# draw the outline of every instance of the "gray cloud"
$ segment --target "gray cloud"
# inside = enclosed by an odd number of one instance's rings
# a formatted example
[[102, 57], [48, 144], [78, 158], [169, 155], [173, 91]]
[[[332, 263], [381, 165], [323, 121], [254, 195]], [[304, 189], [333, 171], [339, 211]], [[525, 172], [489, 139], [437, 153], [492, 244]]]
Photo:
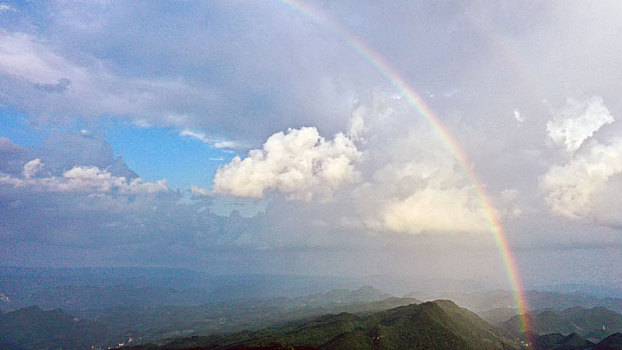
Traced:
[[[562, 271], [565, 263], [587, 257], [568, 249], [556, 257], [531, 252], [538, 247], [591, 247], [608, 251], [621, 245], [619, 231], [598, 225], [620, 226], [620, 125], [612, 119], [622, 114], [622, 92], [620, 4], [616, 2], [551, 1], [516, 4], [469, 1], [424, 2], [398, 1], [387, 4], [356, 1], [311, 3], [376, 51], [422, 96], [469, 160], [460, 165], [428, 123], [369, 61], [370, 57], [359, 57], [335, 31], [280, 3], [196, 2], [175, 3], [61, 1], [22, 5], [17, 12], [3, 12], [0, 33], [0, 104], [20, 111], [43, 128], [58, 123], [72, 126], [76, 121], [118, 118], [144, 127], [161, 126], [219, 147], [254, 150], [257, 158], [250, 156], [222, 167], [215, 186], [222, 192], [266, 197], [265, 212], [252, 218], [222, 217], [209, 211], [213, 201], [225, 201], [206, 189], [192, 188], [189, 193], [100, 191], [83, 177], [64, 177], [67, 173], [111, 183], [125, 177], [125, 186], [138, 177], [100, 138], [87, 135], [54, 135], [39, 148], [18, 146], [0, 137], [0, 170], [9, 181], [81, 181], [89, 191], [35, 191], [35, 186], [4, 185], [0, 201], [3, 241], [21, 245], [15, 252], [4, 246], [2, 255], [26, 262], [26, 253], [57, 247], [47, 261], [64, 258], [62, 246], [76, 248], [75, 258], [84, 260], [101, 253], [110, 261], [141, 262], [146, 256], [164, 263], [199, 261], [226, 271], [253, 267], [260, 271], [324, 271], [328, 269], [385, 272], [425, 270], [451, 275], [457, 265], [469, 276], [499, 273], [488, 262], [498, 257], [487, 231], [482, 204], [463, 167], [476, 173], [499, 213], [511, 246], [523, 249], [524, 269], [543, 281], [558, 274], [541, 268], [549, 263]], [[310, 153], [284, 152], [272, 164], [262, 146], [273, 134], [285, 139], [287, 129], [299, 130], [306, 125], [327, 138], [307, 149]], [[332, 183], [305, 167], [306, 161], [333, 159], [344, 155], [347, 170]], [[619, 269], [593, 264], [599, 278], [620, 276]], [[251, 174], [268, 175], [242, 186], [238, 180], [249, 179]], [[332, 147], [340, 132], [347, 147]], [[318, 144], [323, 144], [332, 152], [316, 154]], [[469, 253], [484, 250], [481, 260]], [[301, 173], [299, 181], [292, 181], [295, 169]], [[562, 109], [570, 97], [578, 101]], [[77, 249], [81, 243], [93, 251]], [[286, 201], [287, 197], [311, 201]]]
[[56, 84], [40, 84], [38, 83], [34, 84], [35, 88], [43, 90], [49, 92], [54, 92], [61, 93], [67, 90], [67, 88], [71, 85], [71, 81], [68, 79], [62, 78], [61, 77]]
[[540, 188], [553, 212], [572, 219], [583, 219], [609, 225], [621, 226], [622, 218], [618, 213], [622, 203], [615, 194], [622, 188], [622, 135], [618, 132], [608, 135], [599, 133], [599, 129], [606, 124], [614, 123], [614, 119], [600, 98], [593, 98], [584, 103], [569, 102], [570, 106], [546, 126], [552, 139], [560, 144], [569, 153], [567, 161], [559, 165], [553, 165], [540, 179]]
[[549, 137], [556, 146], [564, 147], [568, 152], [573, 153], [588, 139], [603, 126], [614, 122], [614, 118], [603, 104], [602, 97], [594, 97], [588, 101], [582, 103], [574, 100], [569, 100], [565, 109], [556, 115], [554, 119], [547, 122], [547, 130]]

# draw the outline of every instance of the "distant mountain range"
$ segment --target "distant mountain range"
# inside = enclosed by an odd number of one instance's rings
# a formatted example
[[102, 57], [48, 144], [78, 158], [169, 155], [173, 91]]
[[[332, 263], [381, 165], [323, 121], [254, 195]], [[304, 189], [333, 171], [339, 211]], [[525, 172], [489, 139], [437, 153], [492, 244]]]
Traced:
[[[614, 333], [600, 341], [591, 341], [576, 333], [566, 334], [557, 333], [542, 335], [533, 334], [529, 337], [533, 342], [529, 345], [517, 335], [491, 325], [473, 313], [446, 299], [422, 303], [417, 305], [413, 304], [362, 316], [349, 313], [329, 314], [307, 321], [295, 322], [278, 327], [268, 328], [255, 331], [245, 331], [227, 335], [199, 336], [173, 339], [156, 344], [145, 344], [129, 347], [133, 350], [146, 350], [183, 349], [238, 350], [262, 349], [266, 350], [359, 349], [389, 350], [430, 349], [524, 349], [551, 350], [603, 350], [622, 349], [622, 333]], [[567, 316], [584, 321], [583, 326], [596, 327], [588, 321], [601, 322], [603, 316], [616, 314], [609, 310], [589, 310], [574, 308], [563, 313]]]
[[[472, 312], [444, 299], [422, 303], [415, 299], [393, 298], [369, 302], [348, 302], [383, 295], [380, 291], [367, 287], [352, 291], [338, 290], [305, 298], [258, 300], [228, 305], [207, 304], [199, 307], [165, 307], [148, 310], [132, 309], [102, 311], [100, 319], [90, 320], [71, 316], [58, 309], [46, 311], [34, 306], [0, 315], [0, 349], [21, 350], [50, 349], [105, 349], [112, 346], [124, 345], [137, 350], [188, 349], [425, 349], [526, 349], [516, 316], [507, 320], [502, 328], [491, 325]], [[622, 338], [618, 332], [621, 315], [603, 308], [586, 309], [573, 308], [557, 312], [546, 310], [531, 316], [535, 333], [528, 338], [533, 340], [532, 349], [546, 350], [551, 349], [622, 349]]]
[[271, 325], [278, 322], [286, 322], [320, 315], [331, 312], [373, 312], [412, 303], [421, 302], [416, 299], [391, 297], [379, 290], [369, 287], [364, 287], [354, 290], [335, 290], [321, 294], [314, 294], [306, 297], [261, 299], [232, 303], [211, 303], [195, 306], [161, 306], [149, 308], [120, 306], [115, 308], [82, 311], [78, 315], [96, 321], [118, 332], [131, 331], [135, 334], [141, 334], [144, 339], [157, 339], [185, 334], [207, 334], [217, 332], [230, 332], [245, 329], [255, 329]]
[[[566, 294], [554, 292], [530, 291], [523, 292], [523, 297], [527, 300], [530, 310], [547, 308], [555, 310], [561, 310], [578, 306], [586, 308], [600, 307], [604, 307], [617, 312], [622, 313], [622, 298], [601, 298], [588, 295], [578, 294]], [[490, 291], [488, 292], [474, 292], [470, 293], [454, 292], [447, 292], [438, 294], [435, 298], [442, 298], [452, 300], [461, 306], [477, 312], [487, 312], [493, 309], [511, 309], [516, 307], [514, 293], [509, 291]], [[424, 300], [430, 300], [430, 296], [423, 293], [411, 293], [406, 296]]]
[[76, 318], [65, 313], [59, 309], [44, 311], [37, 306], [32, 306], [0, 315], [0, 349], [15, 350], [44, 349], [89, 349], [93, 346], [99, 347], [118, 346], [119, 342], [113, 340], [122, 338], [114, 334], [105, 326], [92, 321]]
[[473, 313], [456, 305], [452, 301], [440, 300], [432, 302], [404, 306], [363, 316], [347, 313], [325, 315], [307, 322], [295, 323], [278, 328], [271, 328], [253, 332], [242, 332], [224, 336], [216, 336], [183, 338], [159, 345], [146, 345], [130, 347], [135, 350], [168, 349], [301, 349], [431, 349], [523, 349], [524, 345], [516, 338], [501, 330], [490, 325]]
[[[567, 335], [576, 334], [591, 341], [599, 341], [615, 333], [622, 333], [622, 314], [617, 313], [602, 307], [587, 309], [579, 307], [575, 307], [559, 311], [547, 310], [535, 311], [527, 315], [530, 324], [532, 328], [531, 331], [537, 334], [559, 333], [563, 335]], [[504, 322], [501, 327], [518, 336], [522, 330], [520, 316], [515, 316]]]
[[588, 340], [575, 333], [567, 335], [563, 335], [559, 333], [554, 333], [541, 336], [535, 336], [532, 348], [539, 350], [618, 350], [622, 349], [622, 333], [617, 333], [613, 334], [601, 341], [597, 343]]
[[235, 303], [212, 303], [196, 306], [161, 306], [149, 308], [133, 306], [122, 306], [110, 309], [83, 311], [78, 317], [71, 316], [59, 309], [44, 311], [37, 306], [33, 306], [2, 314], [0, 316], [0, 349], [22, 350], [45, 349], [91, 349], [92, 346], [105, 348], [122, 343], [159, 340], [168, 337], [197, 334], [206, 334], [238, 331], [244, 329], [254, 329], [314, 317], [331, 312], [369, 313], [418, 302], [414, 299], [389, 297], [385, 292], [366, 286], [353, 290], [334, 290], [327, 293], [315, 294], [306, 297], [261, 299]]
[[44, 308], [60, 308], [71, 311], [128, 306], [148, 307], [170, 305], [188, 306], [199, 305], [211, 302], [236, 302], [258, 298], [295, 297], [327, 292], [332, 289], [355, 289], [363, 284], [357, 279], [325, 276], [273, 275], [227, 275], [217, 276], [186, 269], [146, 268], [39, 268], [0, 266], [0, 310], [9, 311], [32, 305], [38, 305]]
[[[442, 324], [452, 329], [470, 320], [474, 329], [481, 329], [483, 320], [511, 349], [520, 333], [513, 292], [504, 291], [479, 292], [477, 283], [470, 281], [429, 280], [415, 289], [413, 281], [397, 281], [381, 276], [366, 278], [392, 290], [408, 288], [425, 291], [398, 298], [368, 285], [361, 287], [360, 280], [335, 277], [257, 275], [233, 276], [209, 276], [192, 270], [147, 268], [88, 268], [66, 269], [0, 267], [0, 319], [0, 349], [23, 350], [46, 349], [86, 349], [159, 341], [180, 337], [183, 346], [188, 339], [206, 340], [205, 336], [244, 331], [246, 339], [262, 334], [273, 335], [278, 347], [280, 336], [287, 332], [296, 340], [297, 328], [321, 318], [342, 313], [357, 327], [325, 339], [323, 344], [313, 343], [311, 347], [368, 346], [373, 328], [371, 315], [394, 309], [403, 311], [375, 316], [380, 330], [399, 333], [402, 326], [408, 328], [407, 323], [392, 324], [386, 317], [409, 318], [402, 313], [409, 310], [418, 315], [428, 315], [428, 311], [417, 313], [418, 308], [400, 308], [412, 304], [425, 305], [421, 300], [450, 299], [463, 308], [473, 311], [479, 315], [475, 320], [472, 313], [463, 314], [452, 324], [439, 315]], [[619, 321], [622, 310], [622, 299], [613, 297], [601, 298], [588, 295], [532, 291], [524, 293], [531, 308], [530, 317], [538, 335], [533, 337], [542, 349], [571, 349], [616, 344], [615, 332], [620, 332]], [[465, 339], [464, 328], [456, 328], [456, 344], [471, 346], [474, 342]], [[457, 309], [435, 301], [425, 306], [435, 305], [453, 318]], [[446, 288], [471, 292], [437, 292]], [[225, 343], [215, 343], [217, 347], [229, 346]], [[221, 339], [233, 340], [228, 334]], [[319, 322], [318, 327], [323, 328], [326, 324]], [[388, 349], [394, 345], [382, 343]]]

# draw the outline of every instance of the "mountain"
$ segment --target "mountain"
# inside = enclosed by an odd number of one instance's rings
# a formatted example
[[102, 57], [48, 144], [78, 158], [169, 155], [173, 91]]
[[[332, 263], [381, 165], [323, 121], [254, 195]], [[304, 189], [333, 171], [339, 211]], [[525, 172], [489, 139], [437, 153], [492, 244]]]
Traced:
[[602, 285], [586, 283], [565, 283], [549, 285], [543, 285], [537, 288], [539, 290], [568, 294], [585, 294], [603, 298], [613, 298], [620, 297], [620, 291], [622, 286], [618, 280], [617, 284], [615, 281], [609, 281], [610, 285]]
[[616, 333], [609, 336], [595, 346], [593, 350], [622, 350], [622, 333]]
[[91, 321], [79, 319], [66, 314], [60, 309], [45, 311], [36, 306], [26, 308], [0, 315], [0, 345], [2, 349], [20, 349], [24, 350], [43, 349], [91, 349], [91, 346], [100, 347], [120, 344], [111, 340], [115, 338], [106, 327]]
[[[317, 295], [309, 296], [313, 301], [322, 305], [298, 305], [304, 298], [282, 298], [250, 301], [236, 304], [207, 304], [189, 307], [179, 306], [168, 306], [145, 308], [135, 306], [85, 312], [78, 318], [68, 315], [59, 309], [44, 311], [36, 305], [0, 315], [0, 349], [20, 350], [41, 349], [91, 349], [91, 345], [106, 347], [128, 342], [131, 336], [133, 341], [156, 341], [167, 337], [228, 332], [259, 328], [305, 318], [309, 319], [333, 310], [337, 312], [369, 313], [409, 304], [418, 301], [414, 299], [391, 298], [367, 303], [333, 303], [332, 296], [339, 295], [350, 301], [359, 296], [371, 297], [369, 289], [359, 290], [326, 294], [330, 297], [324, 300]], [[376, 295], [379, 291], [375, 290], [372, 294]]]
[[493, 309], [482, 311], [477, 312], [478, 316], [479, 316], [483, 319], [491, 324], [499, 327], [506, 321], [515, 316], [519, 314], [519, 310], [516, 308], [493, 308]]
[[[554, 292], [530, 291], [526, 291], [523, 295], [527, 302], [527, 304], [531, 310], [540, 309], [546, 309], [561, 310], [578, 306], [586, 308], [600, 307], [604, 307], [614, 311], [622, 313], [622, 298], [601, 298], [588, 295], [578, 294], [566, 294]], [[433, 297], [453, 300], [459, 305], [477, 313], [497, 308], [516, 308], [515, 293], [508, 291], [498, 291], [464, 293], [460, 292], [446, 292], [437, 294]], [[429, 300], [429, 296], [417, 293], [409, 294], [409, 296], [424, 300]]]
[[559, 333], [554, 333], [541, 336], [536, 336], [534, 340], [535, 349], [544, 350], [583, 350], [592, 349], [596, 345], [575, 333], [565, 336]]
[[399, 298], [394, 297], [372, 302], [348, 303], [338, 303], [328, 304], [327, 300], [321, 301], [316, 295], [311, 297], [317, 304], [301, 303], [304, 298], [279, 298], [263, 300], [255, 300], [232, 304], [210, 303], [193, 307], [167, 306], [150, 308], [130, 307], [120, 307], [112, 309], [85, 311], [81, 315], [104, 325], [118, 333], [130, 331], [134, 334], [139, 334], [144, 340], [153, 341], [169, 337], [185, 335], [203, 335], [208, 334], [239, 331], [245, 329], [255, 329], [302, 319], [309, 319], [330, 312], [370, 313], [419, 302], [415, 299]]
[[377, 301], [389, 298], [393, 296], [371, 286], [366, 285], [354, 290], [342, 289], [334, 289], [326, 293], [320, 293], [312, 295], [294, 298], [293, 302], [296, 304], [305, 305], [318, 305], [341, 304], [349, 304], [365, 302]]
[[490, 325], [473, 313], [447, 300], [439, 300], [420, 304], [413, 304], [375, 313], [365, 316], [359, 316], [349, 313], [324, 315], [309, 321], [292, 323], [279, 328], [269, 328], [257, 331], [246, 331], [228, 335], [182, 338], [160, 345], [147, 345], [132, 347], [136, 349], [277, 349], [426, 349], [523, 349], [521, 343], [504, 331]]
[[[622, 332], [622, 314], [617, 313], [608, 309], [601, 307], [587, 309], [579, 307], [575, 307], [559, 311], [546, 310], [532, 313], [528, 315], [533, 332], [539, 334], [560, 333], [566, 335], [574, 333], [593, 341], [601, 340], [610, 335], [617, 332]], [[502, 328], [507, 330], [513, 334], [517, 335], [521, 333], [520, 320], [520, 316], [515, 316], [503, 323]]]

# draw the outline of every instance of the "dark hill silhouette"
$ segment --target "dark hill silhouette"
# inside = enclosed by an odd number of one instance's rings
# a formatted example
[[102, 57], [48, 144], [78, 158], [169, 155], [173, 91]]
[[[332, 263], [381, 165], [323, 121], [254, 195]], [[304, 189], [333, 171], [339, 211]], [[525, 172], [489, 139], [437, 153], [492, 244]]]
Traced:
[[93, 346], [117, 345], [109, 342], [113, 336], [107, 328], [92, 321], [84, 320], [68, 315], [59, 309], [45, 311], [37, 306], [33, 306], [0, 315], [0, 343], [3, 349], [89, 349]]
[[565, 336], [559, 333], [555, 333], [534, 337], [535, 349], [546, 350], [583, 350], [592, 349], [595, 344], [575, 333]]
[[622, 350], [622, 333], [616, 333], [609, 336], [599, 343], [594, 347], [594, 350]]

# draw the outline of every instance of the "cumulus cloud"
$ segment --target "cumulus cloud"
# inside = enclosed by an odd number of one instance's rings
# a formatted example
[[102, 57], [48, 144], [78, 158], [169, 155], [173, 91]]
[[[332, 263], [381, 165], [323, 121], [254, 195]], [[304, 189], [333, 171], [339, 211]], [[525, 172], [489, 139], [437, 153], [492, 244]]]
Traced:
[[[599, 96], [584, 102], [572, 101], [564, 114], [566, 119], [558, 119], [546, 125], [551, 138], [559, 144], [564, 146], [566, 151], [572, 151], [568, 160], [562, 164], [551, 166], [540, 178], [539, 188], [546, 202], [554, 213], [568, 218], [594, 221], [605, 224], [618, 226], [622, 224], [622, 216], [620, 212], [622, 201], [611, 193], [618, 193], [622, 188], [622, 135], [616, 134], [605, 138], [597, 131], [604, 125], [613, 123], [614, 119]], [[551, 130], [557, 131], [556, 138], [551, 135]], [[575, 111], [573, 115], [569, 111]]]
[[[44, 142], [41, 149], [22, 147], [12, 143], [8, 138], [0, 138], [0, 203], [0, 242], [12, 242], [10, 249], [18, 259], [29, 259], [29, 253], [17, 247], [46, 246], [46, 252], [65, 251], [68, 246], [79, 256], [83, 250], [96, 249], [103, 255], [112, 253], [111, 258], [118, 262], [118, 250], [127, 249], [124, 259], [143, 254], [147, 257], [152, 256], [152, 251], [170, 251], [172, 241], [191, 252], [193, 258], [205, 255], [205, 250], [217, 247], [239, 247], [238, 238], [253, 219], [229, 220], [227, 212], [220, 216], [211, 211], [212, 199], [209, 191], [193, 186], [190, 191], [183, 192], [169, 191], [164, 180], [155, 182], [142, 180], [118, 158], [114, 158], [106, 142], [75, 133], [77, 135], [59, 134]], [[84, 164], [66, 167], [67, 161], [79, 160]], [[13, 163], [19, 164], [19, 169], [14, 169]], [[78, 155], [67, 159], [67, 154]], [[180, 255], [174, 259], [183, 259]]]
[[488, 228], [484, 208], [475, 187], [466, 181], [449, 158], [441, 159], [428, 158], [410, 162], [395, 162], [388, 164], [374, 174], [373, 180], [358, 188], [354, 195], [361, 210], [360, 214], [363, 222], [371, 229], [377, 231], [389, 231], [413, 234], [451, 234], [459, 232], [470, 233], [486, 232]]
[[[586, 151], [574, 156], [568, 163], [551, 167], [542, 177], [540, 183], [540, 189], [544, 193], [546, 201], [554, 212], [567, 217], [576, 219], [581, 218], [592, 219], [599, 215], [599, 198], [612, 191], [619, 193], [620, 187], [614, 186], [619, 184], [612, 180], [622, 174], [622, 137], [613, 143], [606, 145], [599, 143], [592, 143]], [[618, 207], [622, 204], [618, 198], [607, 205]]]
[[355, 167], [361, 156], [355, 145], [348, 137], [341, 133], [336, 134], [333, 140], [327, 140], [321, 136], [315, 127], [304, 127], [299, 129], [289, 129], [286, 133], [280, 132], [273, 135], [265, 142], [262, 149], [251, 150], [246, 158], [234, 157], [230, 163], [218, 169], [214, 179], [214, 190], [218, 193], [223, 193], [239, 196], [260, 198], [268, 191], [280, 192], [290, 199], [311, 200], [314, 196], [327, 199], [344, 184], [355, 182], [359, 179], [359, 174]]
[[353, 116], [359, 125], [365, 125], [365, 132], [359, 136], [365, 139], [367, 156], [361, 167], [366, 169], [368, 175], [366, 181], [354, 189], [352, 202], [356, 203], [359, 219], [368, 229], [381, 232], [397, 232], [411, 234], [429, 234], [466, 232], [473, 233], [486, 232], [488, 228], [484, 209], [475, 187], [470, 183], [461, 166], [443, 143], [438, 134], [424, 121], [413, 123], [411, 106], [403, 99], [379, 94], [368, 103], [362, 104], [353, 112]]
[[486, 221], [482, 205], [473, 197], [473, 189], [469, 187], [441, 189], [428, 187], [415, 192], [403, 199], [391, 200], [381, 212], [381, 220], [382, 228], [392, 231], [416, 234], [438, 232], [445, 233], [468, 232], [478, 232], [486, 230]]
[[24, 165], [23, 174], [26, 179], [28, 179], [36, 175], [43, 167], [43, 162], [42, 164], [41, 159], [38, 158], [32, 160], [28, 162]]
[[[352, 112], [348, 135], [339, 132], [332, 141], [326, 140], [320, 136], [316, 128], [309, 127], [276, 133], [267, 140], [262, 149], [251, 150], [246, 158], [236, 157], [228, 164], [220, 168], [214, 179], [214, 192], [261, 199], [267, 191], [281, 194], [288, 199], [308, 201], [317, 197], [321, 199], [331, 198], [336, 200], [335, 205], [344, 209], [339, 215], [343, 218], [335, 224], [345, 229], [361, 228], [383, 233], [432, 234], [479, 233], [488, 231], [486, 212], [475, 186], [471, 183], [464, 170], [434, 130], [423, 120], [413, 123], [411, 106], [403, 98], [378, 92], [374, 97], [358, 104]], [[344, 184], [351, 184], [347, 191], [341, 191], [338, 196], [331, 196]]]
[[578, 101], [569, 99], [567, 105], [554, 119], [549, 121], [546, 126], [549, 138], [556, 146], [563, 147], [569, 152], [574, 152], [590, 137], [603, 126], [614, 122], [614, 119], [609, 110], [604, 106], [602, 97], [596, 96], [586, 101]]
[[142, 178], [137, 178], [129, 180], [121, 176], [115, 176], [108, 172], [100, 169], [94, 166], [76, 166], [66, 172], [60, 177], [53, 176], [49, 177], [41, 177], [33, 178], [44, 165], [40, 159], [35, 159], [26, 163], [23, 171], [24, 177], [20, 178], [6, 174], [0, 172], [0, 185], [7, 185], [17, 188], [27, 188], [34, 191], [53, 192], [88, 193], [107, 193], [134, 194], [159, 192], [168, 190], [165, 180], [161, 180], [156, 182], [143, 182]]

